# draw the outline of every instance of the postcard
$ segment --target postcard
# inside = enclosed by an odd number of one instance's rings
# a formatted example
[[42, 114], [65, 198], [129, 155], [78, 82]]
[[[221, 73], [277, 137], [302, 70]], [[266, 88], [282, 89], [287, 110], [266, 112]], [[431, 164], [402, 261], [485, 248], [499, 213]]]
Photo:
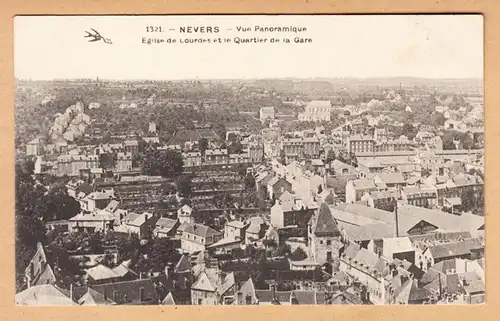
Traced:
[[14, 24], [15, 124], [15, 191], [16, 304], [27, 306], [190, 305], [378, 305], [481, 304], [485, 302], [483, 16], [474, 14], [420, 15], [143, 15], [15, 16]]

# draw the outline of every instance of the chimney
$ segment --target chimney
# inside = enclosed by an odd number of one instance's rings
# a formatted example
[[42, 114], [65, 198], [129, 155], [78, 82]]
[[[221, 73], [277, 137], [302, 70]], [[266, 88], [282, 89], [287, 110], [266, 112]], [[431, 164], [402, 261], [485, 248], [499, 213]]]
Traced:
[[395, 237], [399, 237], [399, 228], [398, 211], [398, 204], [396, 200], [394, 198], [394, 208], [395, 226]]

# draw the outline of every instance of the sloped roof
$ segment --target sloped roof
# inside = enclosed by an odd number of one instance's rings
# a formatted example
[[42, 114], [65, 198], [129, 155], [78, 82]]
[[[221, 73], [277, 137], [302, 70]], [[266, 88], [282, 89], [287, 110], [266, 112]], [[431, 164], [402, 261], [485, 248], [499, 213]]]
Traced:
[[192, 285], [191, 289], [211, 292], [215, 292], [217, 284], [216, 283], [216, 279], [212, 278], [209, 277], [207, 270], [204, 270], [199, 274], [197, 279], [193, 285]]
[[313, 223], [313, 231], [315, 235], [320, 236], [340, 236], [340, 232], [328, 206], [326, 203], [322, 203], [318, 212], [316, 220]]
[[227, 274], [224, 279], [220, 290], [220, 295], [224, 295], [229, 289], [235, 285], [235, 280], [234, 273], [232, 272], [228, 274]]
[[358, 179], [350, 182], [356, 191], [357, 190], [376, 190], [377, 188], [375, 184], [372, 180], [366, 179]]
[[78, 305], [69, 298], [69, 297], [62, 292], [62, 290], [53, 285], [47, 284], [42, 285], [36, 285], [16, 294], [15, 299], [16, 305], [39, 306], [50, 306], [73, 305]]
[[400, 173], [381, 173], [376, 175], [386, 184], [405, 184], [406, 182], [402, 174]]
[[244, 298], [248, 295], [250, 295], [252, 298], [252, 302], [254, 302], [258, 300], [257, 295], [256, 297], [255, 287], [252, 279], [251, 277], [240, 287], [239, 292], [242, 293]]
[[217, 231], [210, 227], [200, 224], [195, 224], [197, 223], [193, 224], [188, 224], [184, 231], [184, 232], [196, 235], [202, 237], [206, 238], [206, 237], [214, 235], [219, 235], [223, 233]]
[[175, 273], [181, 273], [190, 272], [192, 268], [190, 261], [186, 255], [182, 255], [175, 267], [174, 270]]
[[442, 258], [458, 256], [469, 254], [472, 249], [478, 249], [483, 247], [482, 242], [477, 239], [471, 239], [467, 240], [450, 243], [446, 243], [433, 246], [428, 248], [428, 250], [432, 255], [434, 259], [438, 258]]
[[89, 287], [87, 293], [82, 296], [78, 301], [78, 304], [83, 305], [89, 305], [93, 306], [98, 305], [112, 305], [116, 304], [114, 301], [93, 289]]
[[163, 305], [176, 305], [176, 303], [172, 294], [172, 292], [169, 292], [165, 298], [163, 299], [162, 304]]

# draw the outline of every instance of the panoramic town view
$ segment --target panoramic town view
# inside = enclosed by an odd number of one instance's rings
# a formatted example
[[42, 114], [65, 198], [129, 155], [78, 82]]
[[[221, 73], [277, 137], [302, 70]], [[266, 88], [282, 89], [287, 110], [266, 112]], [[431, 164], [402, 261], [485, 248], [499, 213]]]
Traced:
[[114, 80], [104, 77], [81, 77], [40, 80], [17, 77], [15, 83], [15, 135], [16, 305], [287, 305], [480, 304], [485, 298], [484, 232], [484, 104], [482, 79], [401, 77], [346, 78], [332, 77], [268, 77], [256, 78], [169, 80], [167, 72], [164, 80]]

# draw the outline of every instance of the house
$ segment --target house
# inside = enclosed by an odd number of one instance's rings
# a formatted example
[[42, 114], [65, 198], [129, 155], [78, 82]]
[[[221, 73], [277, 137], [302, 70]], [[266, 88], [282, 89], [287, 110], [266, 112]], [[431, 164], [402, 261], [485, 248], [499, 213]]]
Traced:
[[72, 306], [77, 305], [65, 292], [65, 291], [51, 284], [40, 284], [28, 288], [20, 292], [15, 295], [15, 301], [16, 305], [29, 306]]
[[292, 291], [276, 291], [274, 285], [272, 285], [270, 290], [255, 290], [255, 294], [257, 298], [259, 305], [290, 305]]
[[353, 203], [359, 201], [366, 192], [377, 191], [378, 187], [375, 185], [374, 181], [367, 179], [359, 179], [353, 180], [347, 182], [345, 189], [345, 199], [346, 203]]
[[178, 219], [163, 218], [159, 218], [157, 222], [156, 223], [155, 228], [153, 232], [155, 236], [160, 237], [174, 238], [176, 234], [177, 230], [177, 229], [180, 225], [180, 223]]
[[473, 238], [460, 241], [440, 244], [428, 247], [422, 254], [424, 260], [427, 264], [427, 268], [441, 261], [455, 258], [470, 259], [477, 259], [482, 257], [484, 250], [484, 245], [478, 238]]
[[245, 244], [251, 244], [251, 243], [261, 239], [266, 235], [267, 225], [263, 218], [259, 216], [255, 216], [248, 219], [248, 227], [246, 228], [245, 235]]
[[339, 258], [339, 251], [343, 244], [341, 242], [341, 234], [329, 208], [326, 203], [322, 203], [318, 211], [313, 215], [308, 223], [308, 241], [310, 253], [310, 257], [316, 262], [321, 264], [330, 263]]
[[166, 285], [167, 281], [165, 275], [154, 278], [149, 278], [137, 279], [129, 281], [117, 282], [100, 284], [78, 287], [73, 287], [72, 291], [74, 300], [78, 301], [87, 293], [89, 288], [91, 288], [102, 295], [109, 300], [111, 300], [118, 305], [157, 305], [163, 297], [161, 291], [161, 284]]
[[236, 220], [237, 221], [231, 221], [226, 223], [224, 229], [224, 238], [231, 238], [236, 239], [243, 240], [245, 239], [245, 235], [246, 229], [247, 229], [249, 224], [245, 224], [244, 222]]
[[254, 284], [252, 278], [249, 278], [248, 280], [244, 282], [237, 293], [237, 298], [234, 302], [233, 304], [240, 305], [249, 305], [258, 304], [259, 302], [256, 293], [255, 285]]
[[194, 223], [194, 218], [192, 217], [193, 211], [191, 207], [189, 205], [185, 204], [177, 211], [177, 217], [180, 223]]
[[316, 209], [310, 208], [301, 202], [300, 201], [292, 202], [288, 202], [284, 203], [279, 200], [277, 200], [275, 204], [271, 208], [271, 224], [276, 228], [282, 228], [290, 226], [297, 226], [306, 227], [308, 222]]
[[37, 155], [42, 155], [45, 143], [45, 141], [43, 138], [37, 137], [26, 144], [26, 154], [29, 156]]
[[428, 208], [434, 208], [437, 204], [437, 190], [434, 188], [430, 188], [414, 186], [407, 186], [402, 189], [401, 194], [401, 199], [408, 204], [421, 207]]
[[29, 288], [33, 286], [51, 284], [56, 284], [57, 279], [52, 268], [48, 262], [48, 260], [42, 245], [39, 241], [37, 244], [37, 249], [33, 257], [29, 263], [25, 270], [25, 274], [24, 278], [27, 286]]
[[90, 194], [93, 190], [93, 187], [88, 183], [82, 180], [74, 180], [69, 182], [66, 186], [68, 195], [76, 199], [77, 199], [80, 194], [80, 193], [84, 193], [86, 195]]
[[125, 153], [130, 153], [133, 155], [138, 153], [139, 151], [139, 144], [137, 140], [125, 140], [123, 144], [124, 144], [124, 149]]
[[235, 295], [237, 291], [237, 285], [234, 278], [233, 272], [223, 276], [219, 270], [212, 268], [205, 268], [199, 272], [194, 283], [191, 287], [191, 295], [192, 305], [208, 305], [231, 304], [235, 301]]
[[216, 254], [231, 254], [233, 249], [237, 249], [241, 248], [242, 243], [242, 239], [236, 238], [232, 236], [228, 236], [230, 237], [225, 237], [210, 245], [206, 246], [206, 249], [211, 251]]
[[360, 203], [366, 204], [367, 206], [387, 211], [393, 211], [395, 204], [395, 199], [397, 199], [397, 194], [393, 191], [372, 191], [370, 192], [366, 192], [361, 198]]
[[288, 180], [283, 177], [278, 176], [277, 176], [272, 177], [267, 184], [267, 188], [269, 197], [269, 199], [277, 199], [286, 191], [290, 192], [292, 189], [292, 185]]
[[391, 238], [383, 238], [380, 240], [371, 240], [367, 247], [370, 250], [375, 253], [380, 254], [387, 258], [391, 260], [399, 259], [400, 260], [405, 260], [413, 264], [415, 263], [415, 249], [409, 237], [393, 237]]
[[329, 172], [333, 174], [333, 176], [344, 175], [352, 174], [356, 174], [356, 169], [353, 165], [349, 165], [336, 159], [330, 163], [329, 168]]
[[186, 252], [191, 253], [205, 250], [207, 246], [211, 245], [217, 242], [223, 238], [223, 234], [207, 226], [199, 224], [193, 223], [187, 225], [183, 232], [181, 236], [181, 249]]
[[116, 303], [106, 296], [89, 287], [86, 294], [85, 294], [78, 300], [78, 304], [82, 306], [97, 306], [116, 305]]
[[110, 268], [104, 265], [100, 264], [94, 267], [90, 268], [85, 271], [87, 278], [87, 283], [92, 285], [99, 284], [118, 282], [127, 281], [132, 280], [137, 278], [135, 272], [131, 271], [129, 267], [131, 260], [123, 262], [119, 265], [113, 268]]
[[474, 271], [470, 272], [458, 273], [460, 283], [465, 292], [464, 299], [465, 303], [470, 304], [477, 304], [484, 303], [485, 297], [485, 284], [483, 279], [475, 272]]
[[308, 258], [300, 261], [294, 261], [290, 259], [289, 258], [290, 270], [297, 271], [314, 271], [319, 268], [322, 265], [313, 259]]
[[85, 232], [92, 233], [100, 231], [106, 231], [112, 229], [114, 225], [115, 219], [114, 215], [106, 211], [100, 211], [94, 212], [88, 214], [80, 213], [73, 217], [68, 220], [68, 232]]
[[93, 212], [98, 210], [103, 209], [114, 199], [114, 193], [111, 189], [111, 191], [96, 191], [89, 194], [82, 199], [80, 203], [82, 210], [89, 212]]
[[130, 171], [132, 168], [132, 157], [133, 159], [132, 153], [128, 153], [118, 152], [116, 158], [116, 171], [121, 172]]
[[147, 212], [141, 214], [129, 213], [125, 219], [124, 218], [123, 226], [129, 233], [136, 234], [142, 239], [146, 238], [153, 233], [159, 218], [158, 216]]
[[378, 173], [380, 174], [376, 174], [373, 178], [374, 183], [378, 186], [381, 185], [385, 185], [388, 189], [393, 190], [399, 190], [406, 186], [406, 181], [404, 177], [401, 173]]

